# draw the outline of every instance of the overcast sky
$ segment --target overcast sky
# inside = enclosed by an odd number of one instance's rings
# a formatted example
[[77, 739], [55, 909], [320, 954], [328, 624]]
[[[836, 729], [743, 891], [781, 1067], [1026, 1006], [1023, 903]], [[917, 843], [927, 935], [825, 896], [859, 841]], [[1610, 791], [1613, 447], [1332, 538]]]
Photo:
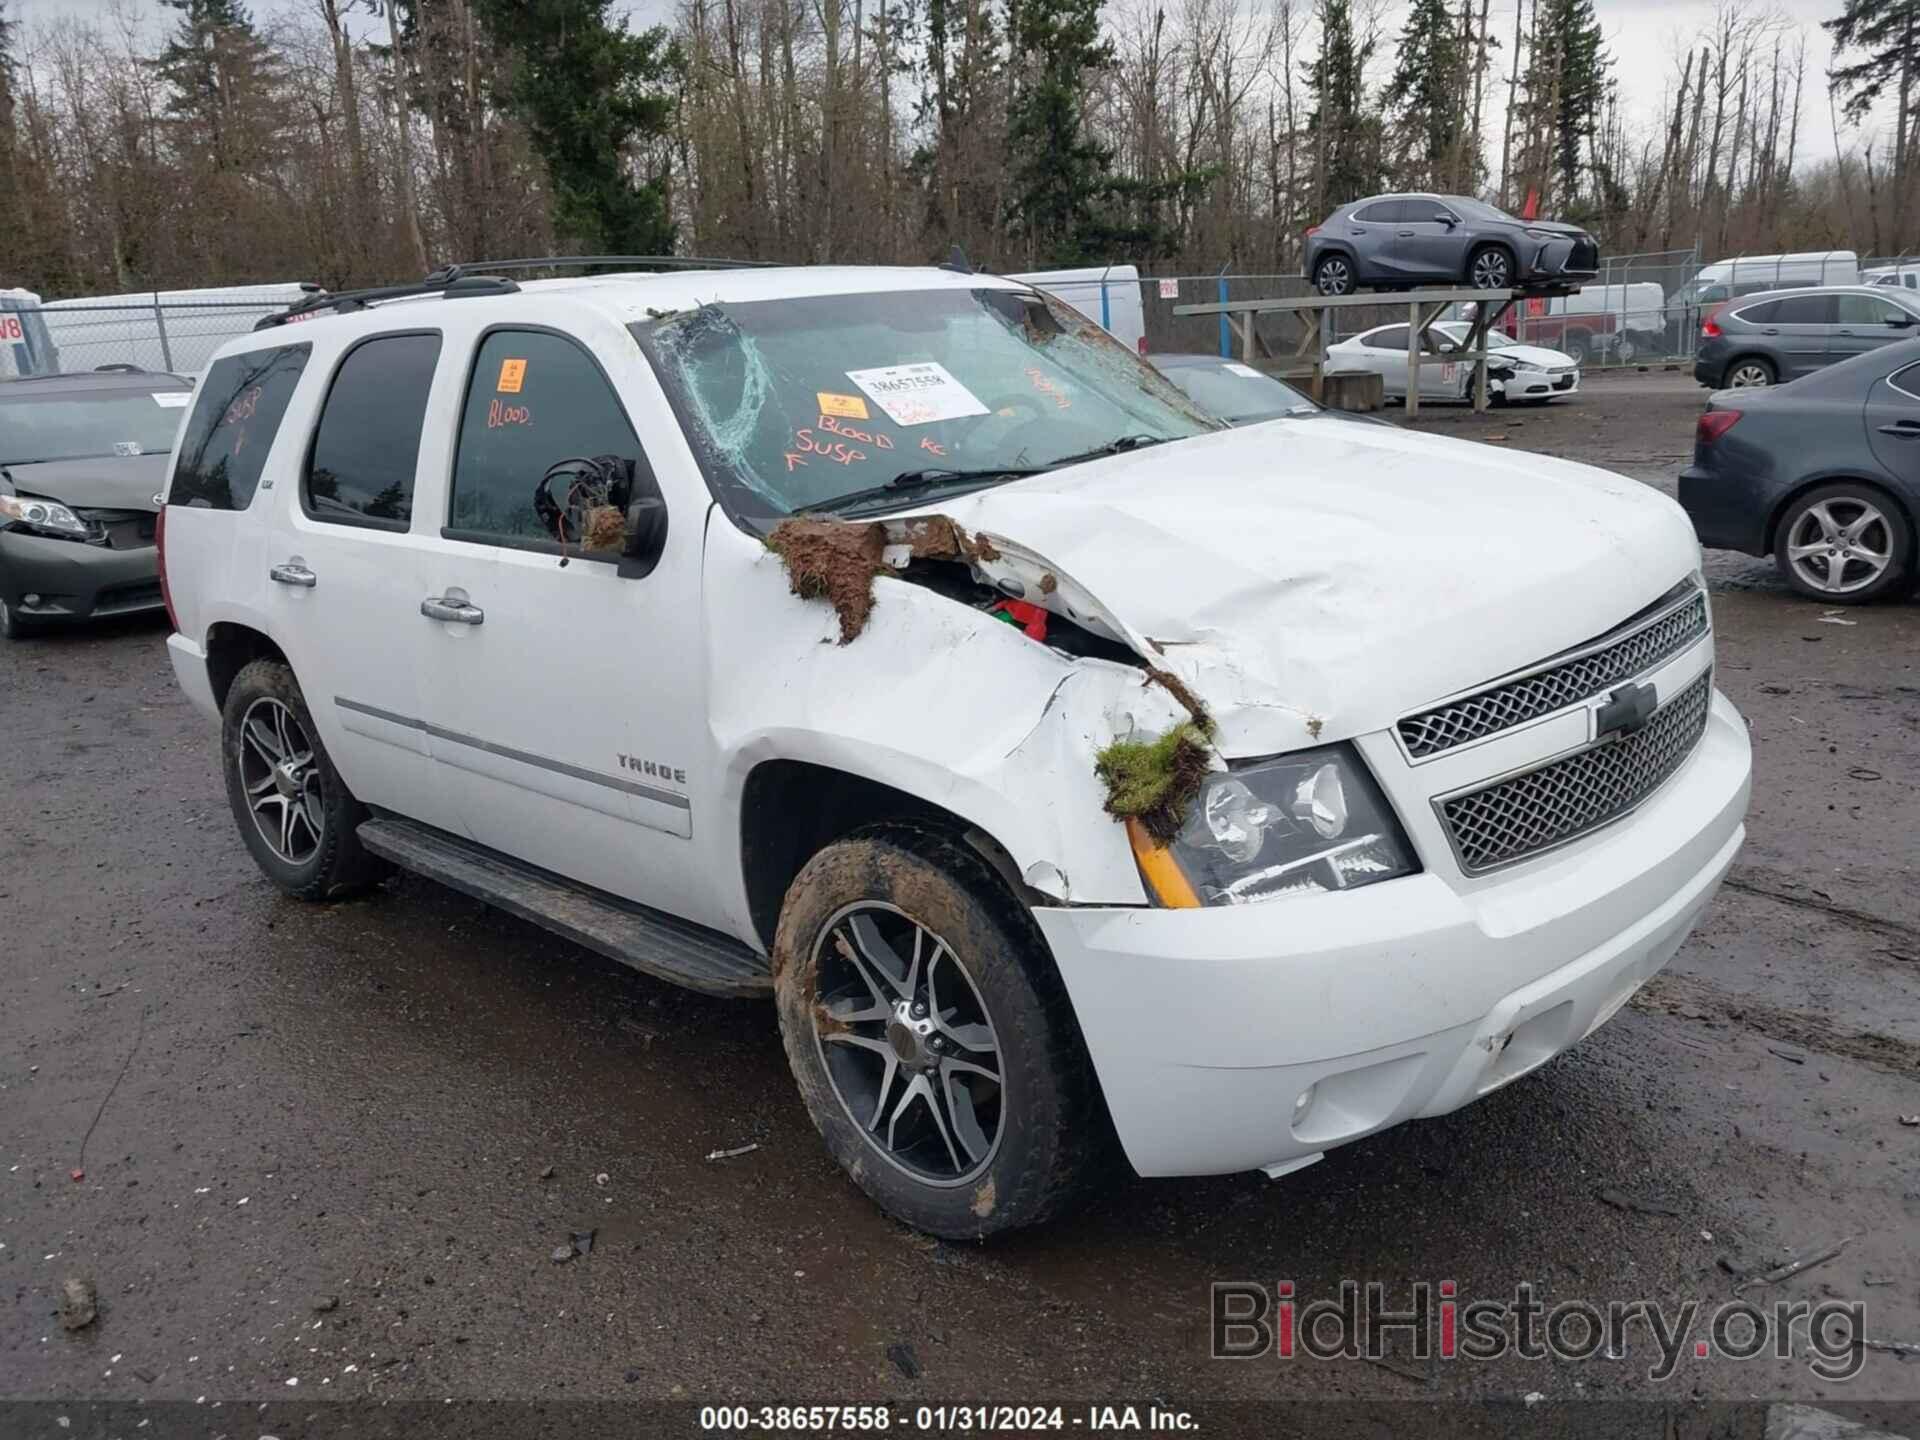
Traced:
[[[1676, 54], [1713, 22], [1717, 0], [1596, 0], [1597, 11], [1611, 43], [1617, 76], [1631, 123], [1641, 132], [1655, 128], [1663, 97], [1677, 81]], [[1808, 61], [1799, 155], [1806, 160], [1832, 159], [1836, 136], [1829, 116], [1826, 74], [1831, 50], [1819, 22], [1839, 13], [1840, 0], [1770, 0], [1776, 10], [1806, 37]], [[158, 29], [172, 17], [156, 0], [8, 0], [11, 13], [29, 26], [64, 16], [101, 20], [116, 3], [127, 6]], [[672, 0], [640, 0], [624, 7], [636, 25], [666, 20]], [[303, 0], [250, 0], [259, 19], [303, 9]], [[1493, 0], [1491, 25], [1496, 34], [1512, 36], [1513, 0]], [[1396, 32], [1404, 6], [1389, 2], [1388, 34]], [[1497, 152], [1498, 112], [1489, 128]], [[1850, 145], [1859, 137], [1843, 130], [1841, 144]], [[1503, 104], [1503, 87], [1495, 85], [1495, 106]]]

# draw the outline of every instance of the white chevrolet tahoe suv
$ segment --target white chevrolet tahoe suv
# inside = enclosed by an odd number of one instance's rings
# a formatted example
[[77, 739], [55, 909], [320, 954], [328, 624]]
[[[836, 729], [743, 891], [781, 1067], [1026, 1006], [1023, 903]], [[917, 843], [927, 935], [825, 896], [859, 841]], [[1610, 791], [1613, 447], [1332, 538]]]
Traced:
[[1713, 631], [1692, 528], [1671, 500], [1603, 470], [1311, 413], [1227, 430], [1082, 316], [1022, 283], [949, 269], [742, 269], [549, 280], [444, 273], [420, 292], [320, 298], [219, 352], [182, 426], [160, 534], [178, 683], [221, 730], [225, 780], [242, 839], [273, 883], [308, 900], [353, 893], [397, 865], [471, 894], [652, 975], [716, 994], [773, 998], [800, 1095], [837, 1161], [887, 1211], [934, 1234], [975, 1237], [1055, 1215], [1116, 1144], [1143, 1176], [1293, 1170], [1396, 1122], [1447, 1113], [1541, 1065], [1600, 1025], [1673, 956], [1742, 844], [1751, 755], [1742, 719], [1713, 687]]

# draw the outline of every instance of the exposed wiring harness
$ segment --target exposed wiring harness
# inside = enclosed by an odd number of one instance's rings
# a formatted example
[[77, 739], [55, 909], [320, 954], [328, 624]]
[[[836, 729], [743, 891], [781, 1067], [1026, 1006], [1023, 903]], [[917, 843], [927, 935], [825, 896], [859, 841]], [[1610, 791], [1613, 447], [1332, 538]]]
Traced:
[[567, 547], [577, 543], [584, 552], [619, 551], [626, 536], [626, 512], [632, 496], [634, 461], [610, 454], [593, 457], [568, 457], [550, 466], [535, 488], [533, 504], [538, 520], [562, 545], [562, 567], [571, 559]]

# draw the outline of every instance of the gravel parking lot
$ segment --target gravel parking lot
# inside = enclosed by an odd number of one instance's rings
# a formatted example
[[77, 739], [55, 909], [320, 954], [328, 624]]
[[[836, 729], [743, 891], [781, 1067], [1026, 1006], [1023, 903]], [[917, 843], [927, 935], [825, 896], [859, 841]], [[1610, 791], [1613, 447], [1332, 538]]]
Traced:
[[[1393, 1129], [1284, 1180], [1114, 1181], [1084, 1217], [983, 1248], [937, 1244], [881, 1218], [833, 1168], [796, 1099], [769, 1005], [713, 1001], [649, 981], [424, 880], [400, 879], [361, 902], [305, 907], [273, 892], [243, 850], [223, 797], [214, 739], [173, 686], [158, 620], [0, 647], [0, 956], [0, 1398], [255, 1402], [326, 1397], [897, 1401], [1243, 1401], [1510, 1396], [1847, 1401], [1888, 1430], [1916, 1424], [1920, 1357], [1869, 1348], [1852, 1380], [1822, 1380], [1799, 1358], [1684, 1358], [1672, 1378], [1650, 1382], [1651, 1347], [1637, 1335], [1619, 1358], [1223, 1363], [1209, 1359], [1209, 1282], [1291, 1280], [1302, 1298], [1377, 1279], [1399, 1305], [1415, 1282], [1456, 1282], [1460, 1295], [1507, 1295], [1528, 1280], [1545, 1300], [1725, 1302], [1738, 1281], [1848, 1240], [1840, 1254], [1748, 1297], [1859, 1300], [1868, 1339], [1920, 1347], [1920, 660], [1920, 603], [1829, 613], [1789, 594], [1764, 561], [1711, 557], [1721, 686], [1750, 721], [1757, 765], [1748, 844], [1708, 919], [1665, 972], [1600, 1033], [1533, 1076], [1454, 1116]], [[1484, 416], [1429, 406], [1419, 428], [1599, 463], [1671, 492], [1704, 393], [1683, 373], [1595, 376], [1572, 402]], [[98, 1284], [100, 1319], [69, 1333], [56, 1316], [67, 1276]], [[575, 1233], [593, 1235], [590, 1252], [555, 1262]]]

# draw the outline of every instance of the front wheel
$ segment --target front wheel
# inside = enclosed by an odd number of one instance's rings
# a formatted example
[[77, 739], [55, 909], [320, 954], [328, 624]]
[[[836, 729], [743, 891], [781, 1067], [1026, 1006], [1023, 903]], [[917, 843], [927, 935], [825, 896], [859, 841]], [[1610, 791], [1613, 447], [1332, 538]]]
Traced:
[[243, 840], [259, 867], [280, 889], [300, 899], [318, 900], [349, 895], [369, 887], [384, 875], [387, 867], [361, 847], [355, 829], [367, 815], [330, 762], [291, 668], [279, 661], [262, 659], [247, 664], [234, 679], [224, 702], [222, 736], [223, 766], [230, 803]]
[[35, 621], [21, 617], [0, 595], [0, 637], [11, 640], [23, 639], [42, 633], [41, 626]]
[[1511, 289], [1514, 276], [1514, 261], [1512, 255], [1501, 246], [1487, 246], [1475, 252], [1469, 260], [1467, 279], [1469, 286], [1478, 289]]
[[1818, 487], [1795, 501], [1779, 523], [1774, 558], [1791, 585], [1801, 594], [1829, 603], [1861, 605], [1898, 591], [1905, 578], [1913, 539], [1908, 520], [1896, 503], [1873, 487], [1845, 481]]
[[865, 829], [818, 852], [801, 871], [785, 897], [775, 940], [776, 999], [785, 1050], [810, 1116], [836, 1160], [881, 1208], [919, 1230], [950, 1238], [973, 1238], [1044, 1221], [1076, 1199], [1105, 1142], [1107, 1124], [1065, 991], [1029, 913], [973, 850], [942, 833], [901, 824]]
[[1314, 267], [1314, 284], [1319, 293], [1330, 297], [1347, 295], [1355, 291], [1356, 275], [1352, 263], [1345, 255], [1336, 253], [1324, 256]]

